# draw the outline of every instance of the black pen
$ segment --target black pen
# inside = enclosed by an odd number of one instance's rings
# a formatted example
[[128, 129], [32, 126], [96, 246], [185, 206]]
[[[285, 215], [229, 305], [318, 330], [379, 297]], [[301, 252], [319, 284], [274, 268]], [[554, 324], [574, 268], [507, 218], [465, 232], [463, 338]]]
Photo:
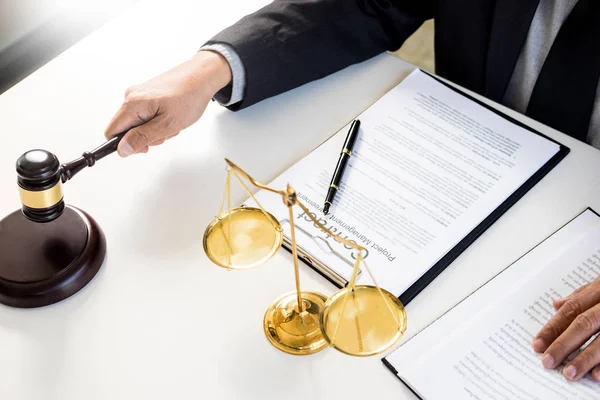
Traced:
[[327, 215], [334, 198], [339, 188], [339, 184], [352, 153], [352, 150], [358, 134], [360, 126], [360, 122], [358, 119], [353, 121], [342, 150], [329, 187], [323, 210], [324, 214]]

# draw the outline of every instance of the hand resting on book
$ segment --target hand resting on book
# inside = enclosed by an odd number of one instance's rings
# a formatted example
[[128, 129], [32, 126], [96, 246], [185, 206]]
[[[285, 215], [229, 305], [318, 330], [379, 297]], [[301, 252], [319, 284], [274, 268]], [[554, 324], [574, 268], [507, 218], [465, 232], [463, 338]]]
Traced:
[[[556, 315], [544, 326], [534, 339], [533, 347], [536, 352], [543, 353], [542, 362], [545, 367], [551, 369], [558, 367], [573, 353], [586, 343], [600, 331], [600, 277], [590, 283], [581, 287], [565, 298], [555, 300], [553, 304], [557, 311]], [[595, 338], [577, 355], [571, 360], [567, 362], [563, 370], [564, 376], [571, 381], [579, 380], [589, 372], [596, 381], [600, 381], [600, 338]]]

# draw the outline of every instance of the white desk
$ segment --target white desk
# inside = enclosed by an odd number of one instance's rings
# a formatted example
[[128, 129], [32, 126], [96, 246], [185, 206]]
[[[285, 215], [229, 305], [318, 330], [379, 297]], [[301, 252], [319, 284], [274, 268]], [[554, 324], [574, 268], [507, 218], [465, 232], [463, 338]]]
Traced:
[[[124, 160], [113, 154], [65, 185], [66, 201], [91, 213], [104, 229], [109, 246], [107, 260], [99, 274], [83, 291], [63, 302], [43, 309], [21, 310], [0, 306], [0, 399], [20, 400], [171, 399], [366, 399], [414, 398], [382, 365], [379, 357], [363, 359], [348, 357], [330, 349], [308, 357], [293, 357], [273, 349], [262, 333], [262, 316], [268, 304], [280, 294], [294, 290], [291, 257], [284, 250], [263, 267], [249, 272], [226, 272], [210, 263], [202, 251], [202, 233], [218, 209], [225, 177], [223, 157], [228, 156], [263, 181], [269, 181], [332, 134], [410, 72], [413, 67], [386, 54], [235, 114], [212, 104], [201, 121], [175, 139], [146, 155]], [[188, 58], [211, 35], [251, 11], [265, 4], [267, 0], [206, 2], [201, 1], [143, 1], [0, 97], [1, 146], [0, 151], [0, 216], [19, 208], [13, 162], [26, 150], [39, 147], [55, 152], [61, 161], [67, 161], [103, 142], [102, 130], [117, 109], [127, 86], [152, 77]], [[407, 307], [409, 325], [406, 340], [588, 205], [600, 208], [600, 154], [592, 148], [534, 123], [534, 127], [570, 146], [573, 152]], [[301, 266], [301, 286], [331, 295], [336, 289], [307, 267]], [[236, 200], [244, 200], [242, 190], [235, 191]], [[236, 324], [227, 319], [236, 313]]]

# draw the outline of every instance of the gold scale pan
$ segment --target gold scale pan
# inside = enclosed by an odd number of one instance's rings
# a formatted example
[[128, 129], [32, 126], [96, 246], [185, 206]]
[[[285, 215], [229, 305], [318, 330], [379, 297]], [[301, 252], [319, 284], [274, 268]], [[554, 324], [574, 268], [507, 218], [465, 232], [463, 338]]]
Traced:
[[[265, 335], [274, 347], [290, 354], [303, 355], [315, 353], [329, 346], [349, 355], [358, 356], [368, 356], [380, 354], [396, 344], [405, 332], [407, 319], [403, 305], [394, 295], [378, 286], [363, 257], [364, 248], [333, 233], [320, 223], [298, 199], [295, 191], [289, 184], [284, 190], [278, 190], [260, 183], [239, 167], [226, 158], [227, 174], [224, 194], [218, 215], [208, 226], [204, 234], [203, 243], [205, 252], [213, 263], [229, 270], [245, 270], [263, 265], [280, 249], [283, 239], [283, 230], [278, 220], [261, 206], [243, 181], [242, 177], [256, 187], [281, 196], [284, 204], [288, 208], [295, 278], [296, 291], [278, 298], [267, 309], [263, 322]], [[317, 226], [336, 240], [358, 251], [351, 279], [347, 287], [340, 290], [329, 298], [318, 292], [300, 290], [297, 248], [293, 212], [293, 206], [299, 206]], [[232, 174], [258, 207], [231, 207], [231, 180]], [[361, 261], [375, 285], [355, 285]], [[223, 210], [227, 198], [227, 211]]]

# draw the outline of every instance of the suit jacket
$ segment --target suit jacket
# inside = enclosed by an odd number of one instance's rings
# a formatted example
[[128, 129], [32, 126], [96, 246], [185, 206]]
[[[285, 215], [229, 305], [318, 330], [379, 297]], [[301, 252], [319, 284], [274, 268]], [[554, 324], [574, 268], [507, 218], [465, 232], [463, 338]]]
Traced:
[[243, 101], [228, 108], [237, 110], [370, 58], [383, 52], [396, 50], [426, 20], [434, 18], [435, 28], [435, 54], [436, 74], [498, 102], [502, 100], [540, 0], [276, 0], [264, 8], [248, 16], [216, 35], [209, 43], [225, 43], [231, 45], [240, 55], [246, 71], [247, 82]]

